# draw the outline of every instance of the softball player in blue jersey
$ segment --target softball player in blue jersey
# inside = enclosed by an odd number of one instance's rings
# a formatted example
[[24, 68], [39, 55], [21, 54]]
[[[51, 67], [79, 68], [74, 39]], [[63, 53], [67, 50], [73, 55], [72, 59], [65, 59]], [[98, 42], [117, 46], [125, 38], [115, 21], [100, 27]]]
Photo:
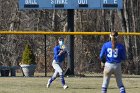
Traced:
[[57, 75], [58, 74], [59, 74], [62, 85], [64, 89], [68, 88], [68, 87], [65, 83], [63, 72], [62, 67], [62, 63], [63, 63], [65, 58], [67, 54], [67, 50], [66, 52], [64, 44], [64, 39], [63, 38], [59, 38], [57, 42], [57, 44], [54, 48], [54, 56], [53, 60], [52, 65], [55, 71], [52, 77], [49, 79], [47, 84], [47, 88], [49, 88], [52, 82], [56, 79]]
[[[121, 63], [121, 61], [126, 59], [126, 54], [125, 47], [121, 44], [117, 42], [118, 33], [116, 32], [111, 32], [110, 37], [110, 41], [105, 43], [104, 44], [102, 47], [100, 54], [100, 58], [104, 64], [104, 72], [103, 79], [102, 88], [102, 92], [100, 93], [107, 93], [107, 89], [110, 81], [111, 74], [114, 74], [116, 79], [117, 85], [119, 87], [120, 91], [120, 93], [126, 93], [125, 90], [125, 88], [122, 81]], [[107, 60], [105, 61], [104, 62], [104, 57]]]

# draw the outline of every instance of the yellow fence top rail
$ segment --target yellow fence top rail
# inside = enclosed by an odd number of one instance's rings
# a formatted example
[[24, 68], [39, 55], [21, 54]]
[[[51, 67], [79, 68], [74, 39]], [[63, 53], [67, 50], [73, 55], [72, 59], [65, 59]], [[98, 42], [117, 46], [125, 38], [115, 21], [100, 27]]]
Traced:
[[[13, 34], [14, 35], [107, 35], [111, 33], [109, 32], [52, 32], [38, 31], [40, 32], [32, 31], [0, 31], [1, 36], [2, 34], [9, 35]], [[119, 35], [131, 35], [140, 36], [140, 32], [119, 32]]]

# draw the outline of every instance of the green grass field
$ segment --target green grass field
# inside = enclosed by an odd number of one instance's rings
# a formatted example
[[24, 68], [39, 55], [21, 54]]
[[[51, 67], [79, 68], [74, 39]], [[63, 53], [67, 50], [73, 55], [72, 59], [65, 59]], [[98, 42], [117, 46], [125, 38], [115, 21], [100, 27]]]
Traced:
[[[34, 77], [29, 78], [23, 77], [0, 77], [0, 93], [101, 93], [102, 77], [83, 77], [85, 78], [73, 77], [65, 78], [66, 82], [69, 87], [68, 89], [64, 90], [61, 86], [61, 84], [59, 78], [56, 79], [56, 81], [54, 81], [50, 88], [46, 88], [46, 83], [48, 79], [48, 77]], [[140, 78], [123, 78], [123, 81], [126, 88], [127, 93], [140, 93]], [[109, 86], [108, 93], [119, 93], [119, 90], [116, 85], [115, 78], [111, 78], [110, 84]]]

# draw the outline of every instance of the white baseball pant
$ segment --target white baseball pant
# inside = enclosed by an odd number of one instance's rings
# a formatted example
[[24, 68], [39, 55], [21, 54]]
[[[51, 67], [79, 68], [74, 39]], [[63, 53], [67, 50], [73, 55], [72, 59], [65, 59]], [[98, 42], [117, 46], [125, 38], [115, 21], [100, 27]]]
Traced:
[[122, 77], [121, 67], [121, 63], [115, 63], [117, 62], [111, 63], [106, 62], [105, 64], [104, 71], [103, 82], [102, 87], [107, 88], [108, 88], [108, 87], [110, 80], [111, 74], [114, 74], [116, 79], [117, 84], [119, 88], [123, 86]]

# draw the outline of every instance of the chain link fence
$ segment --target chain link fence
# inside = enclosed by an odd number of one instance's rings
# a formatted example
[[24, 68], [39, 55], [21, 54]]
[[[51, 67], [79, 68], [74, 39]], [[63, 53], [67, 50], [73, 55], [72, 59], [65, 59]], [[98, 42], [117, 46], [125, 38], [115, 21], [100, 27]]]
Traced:
[[[33, 51], [36, 57], [37, 68], [36, 69], [35, 75], [38, 76], [44, 76], [45, 70], [45, 48], [47, 48], [46, 49], [47, 75], [48, 76], [52, 75], [53, 71], [53, 69], [51, 65], [53, 58], [53, 47], [55, 46], [55, 42], [60, 35], [46, 35], [46, 40], [44, 35], [0, 35], [0, 61], [0, 65], [1, 67], [6, 66], [11, 67], [15, 66], [19, 66], [19, 64], [21, 61], [22, 53], [25, 47], [26, 42], [28, 41], [31, 45]], [[97, 35], [91, 36], [87, 36], [77, 35], [79, 36], [75, 36], [74, 49], [74, 69], [75, 75], [80, 76], [98, 76], [102, 75], [103, 68], [101, 66], [99, 58], [100, 51], [103, 44], [109, 40], [109, 37], [100, 35], [102, 36]], [[122, 72], [125, 74], [131, 75], [134, 74], [140, 74], [140, 48], [139, 50], [140, 43], [139, 39], [140, 37], [138, 36], [120, 36], [119, 38], [119, 42], [121, 42], [126, 46], [127, 50], [127, 57], [128, 57], [126, 61], [122, 63]], [[67, 67], [67, 58], [66, 58], [63, 66], [64, 70], [65, 71]], [[68, 36], [62, 36], [65, 38], [66, 44], [67, 46], [68, 42]], [[22, 73], [21, 69], [19, 69], [15, 72], [19, 73]], [[126, 42], [126, 38], [127, 38], [129, 37], [129, 42]], [[46, 43], [46, 47], [45, 47], [45, 43]]]

